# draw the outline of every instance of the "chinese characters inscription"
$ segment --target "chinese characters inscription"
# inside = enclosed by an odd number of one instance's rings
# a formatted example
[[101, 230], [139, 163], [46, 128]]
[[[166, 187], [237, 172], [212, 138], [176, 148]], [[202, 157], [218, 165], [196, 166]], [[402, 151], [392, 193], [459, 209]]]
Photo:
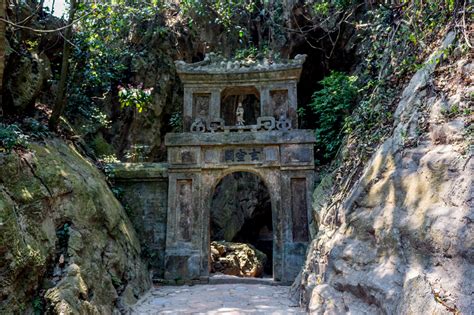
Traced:
[[247, 148], [238, 148], [234, 149], [224, 149], [224, 163], [251, 163], [258, 162], [262, 160], [262, 150], [254, 148], [249, 149]]

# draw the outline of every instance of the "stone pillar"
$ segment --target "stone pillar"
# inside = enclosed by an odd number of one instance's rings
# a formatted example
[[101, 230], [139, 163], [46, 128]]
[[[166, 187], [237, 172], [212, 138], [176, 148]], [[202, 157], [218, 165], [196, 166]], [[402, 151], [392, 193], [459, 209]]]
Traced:
[[210, 105], [209, 118], [211, 119], [220, 118], [221, 111], [220, 107], [221, 107], [220, 101], [221, 103], [221, 89], [212, 89], [211, 92], [211, 98]]
[[277, 169], [267, 172], [266, 176], [263, 177], [270, 194], [272, 210], [273, 240], [273, 279], [276, 281], [282, 281], [285, 277], [285, 267], [283, 263], [284, 251], [285, 246], [284, 245], [285, 240], [284, 231], [284, 225], [280, 224], [284, 221], [284, 208], [283, 210], [281, 183], [282, 177], [280, 171]]
[[184, 90], [183, 111], [183, 130], [186, 131], [190, 131], [191, 123], [192, 125], [193, 105], [193, 95], [194, 89], [191, 88], [185, 85], [184, 86]]
[[169, 177], [168, 202], [168, 211], [165, 264], [165, 272], [164, 277], [168, 280], [181, 280], [198, 279], [201, 275], [201, 258], [202, 238], [201, 231], [203, 222], [202, 219], [202, 212], [199, 206], [200, 202], [200, 173], [174, 172], [170, 170]]
[[298, 129], [297, 103], [298, 103], [297, 98], [297, 83], [298, 82], [294, 81], [288, 84], [288, 104], [289, 106], [288, 111], [289, 119], [291, 119], [292, 125], [294, 129]]
[[263, 85], [260, 89], [260, 115], [263, 116], [273, 116], [273, 112], [271, 106], [271, 102], [269, 88]]
[[288, 283], [294, 280], [304, 263], [307, 247], [310, 240], [309, 227], [309, 223], [311, 219], [312, 203], [312, 193], [314, 186], [314, 171], [311, 169], [304, 170], [298, 169], [293, 170], [289, 169], [284, 172], [282, 176], [282, 195], [290, 197], [282, 199], [282, 207], [289, 210], [284, 215], [284, 255], [283, 262], [285, 273], [281, 281]]

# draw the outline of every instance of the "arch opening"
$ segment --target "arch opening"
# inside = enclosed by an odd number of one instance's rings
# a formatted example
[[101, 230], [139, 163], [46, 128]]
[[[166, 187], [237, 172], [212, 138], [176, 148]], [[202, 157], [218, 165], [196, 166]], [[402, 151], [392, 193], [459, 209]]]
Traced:
[[250, 172], [238, 171], [229, 174], [222, 178], [215, 188], [211, 199], [210, 220], [210, 233], [211, 249], [210, 270], [211, 274], [223, 274], [247, 277], [273, 277], [273, 232], [272, 209], [270, 194], [263, 180], [257, 175]]

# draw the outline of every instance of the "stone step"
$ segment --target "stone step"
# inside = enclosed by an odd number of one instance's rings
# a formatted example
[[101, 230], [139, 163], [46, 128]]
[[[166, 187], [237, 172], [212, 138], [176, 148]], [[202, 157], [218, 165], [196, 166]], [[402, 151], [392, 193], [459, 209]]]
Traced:
[[158, 286], [169, 285], [173, 286], [180, 285], [186, 285], [209, 284], [253, 284], [258, 285], [281, 286], [288, 286], [292, 283], [285, 283], [278, 281], [276, 281], [272, 278], [263, 278], [241, 277], [226, 275], [213, 275], [209, 277], [201, 277], [201, 279], [191, 280], [167, 280], [156, 278], [152, 279], [153, 283]]
[[268, 285], [273, 286], [280, 285], [284, 285], [283, 283], [276, 281], [275, 282], [273, 278], [259, 278], [245, 277], [241, 277], [226, 275], [214, 275], [209, 277], [209, 284], [249, 284]]

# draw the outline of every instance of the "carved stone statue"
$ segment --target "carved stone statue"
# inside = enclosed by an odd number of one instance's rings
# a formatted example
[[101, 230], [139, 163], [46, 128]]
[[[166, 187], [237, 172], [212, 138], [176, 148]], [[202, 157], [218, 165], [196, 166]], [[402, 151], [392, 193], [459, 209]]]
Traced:
[[243, 118], [244, 114], [244, 109], [241, 101], [239, 101], [238, 106], [236, 110], [236, 125], [239, 126], [244, 126], [245, 121], [244, 120]]

